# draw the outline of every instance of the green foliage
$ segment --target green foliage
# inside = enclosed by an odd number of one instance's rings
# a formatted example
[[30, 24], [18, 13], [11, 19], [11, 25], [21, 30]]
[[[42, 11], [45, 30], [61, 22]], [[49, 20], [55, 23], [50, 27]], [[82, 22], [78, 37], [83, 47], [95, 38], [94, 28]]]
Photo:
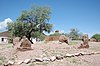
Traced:
[[44, 40], [44, 39], [46, 35], [45, 35], [42, 33], [38, 32], [34, 32], [32, 35], [32, 37], [42, 39], [40, 40]]
[[12, 44], [8, 43], [6, 46], [6, 48], [11, 48], [12, 46]]
[[100, 34], [95, 34], [91, 37], [94, 38], [98, 41], [99, 39], [100, 41]]
[[56, 30], [55, 33], [48, 35], [51, 36], [58, 36], [63, 35], [68, 36], [68, 34], [66, 33], [59, 33], [59, 30]]
[[49, 33], [50, 32], [51, 32], [53, 25], [47, 22], [49, 21], [51, 12], [49, 7], [34, 6], [29, 10], [26, 10], [22, 11], [22, 13], [18, 18], [16, 21], [17, 22], [9, 23], [8, 24], [8, 30], [11, 31], [12, 35], [12, 36], [16, 36], [21, 37], [25, 35], [27, 37], [28, 37], [29, 40], [30, 38], [31, 37], [33, 32], [38, 32], [42, 34], [43, 32], [44, 31]]
[[5, 57], [0, 55], [0, 65], [2, 65], [6, 60], [6, 58]]
[[50, 34], [50, 36], [60, 36], [61, 34], [57, 32], [53, 33], [55, 34]]
[[81, 36], [82, 38], [82, 33], [79, 33], [79, 30], [75, 28], [73, 28], [70, 30], [69, 37], [72, 39], [80, 39]]
[[[30, 27], [29, 24], [23, 22], [17, 21], [19, 22], [9, 23], [8, 24], [8, 30], [11, 31], [12, 35], [15, 36], [22, 37], [24, 35], [29, 32]], [[27, 29], [28, 27], [29, 29]]]

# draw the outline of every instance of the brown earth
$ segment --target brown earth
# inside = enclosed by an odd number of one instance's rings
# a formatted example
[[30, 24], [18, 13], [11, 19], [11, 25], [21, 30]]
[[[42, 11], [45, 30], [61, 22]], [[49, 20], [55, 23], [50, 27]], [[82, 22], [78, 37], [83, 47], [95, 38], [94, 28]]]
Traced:
[[[4, 66], [2, 64], [6, 63], [9, 60], [23, 60], [27, 59], [36, 58], [49, 57], [59, 55], [64, 55], [68, 53], [72, 53], [83, 52], [87, 52], [100, 51], [100, 42], [89, 42], [89, 46], [91, 46], [87, 49], [77, 49], [77, 48], [81, 42], [79, 41], [73, 41], [69, 42], [69, 45], [68, 45], [65, 43], [60, 44], [60, 43], [56, 41], [57, 42], [53, 41], [54, 42], [49, 41], [51, 42], [44, 42], [33, 44], [32, 45], [32, 49], [34, 50], [23, 51], [19, 51], [13, 48], [12, 45], [13, 44], [4, 45], [0, 45], [0, 57], [4, 57], [7, 59], [3, 60], [4, 59], [0, 58], [0, 66]], [[77, 57], [65, 58], [61, 60], [56, 60], [53, 62], [36, 62], [27, 64], [23, 63], [19, 65], [15, 65], [15, 64], [11, 66], [99, 66], [100, 64], [100, 54], [96, 54], [94, 55], [89, 55], [79, 56]]]

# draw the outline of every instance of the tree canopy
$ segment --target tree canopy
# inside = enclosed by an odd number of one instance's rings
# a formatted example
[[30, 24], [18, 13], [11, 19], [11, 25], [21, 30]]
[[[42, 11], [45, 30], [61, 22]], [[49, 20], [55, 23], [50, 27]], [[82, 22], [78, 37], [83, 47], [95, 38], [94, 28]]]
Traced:
[[70, 30], [69, 37], [72, 39], [81, 39], [82, 35], [82, 32], [81, 34], [77, 28], [73, 28], [71, 29]]
[[37, 32], [41, 33], [42, 35], [43, 31], [50, 33], [48, 32], [51, 32], [53, 25], [49, 23], [50, 18], [51, 14], [51, 11], [49, 7], [35, 6], [33, 6], [30, 10], [26, 10], [22, 11], [21, 15], [17, 18], [16, 22], [10, 23], [8, 23], [8, 30], [11, 31], [12, 35], [15, 36], [21, 37], [25, 35], [27, 37], [28, 37], [29, 40], [32, 35], [32, 33]]

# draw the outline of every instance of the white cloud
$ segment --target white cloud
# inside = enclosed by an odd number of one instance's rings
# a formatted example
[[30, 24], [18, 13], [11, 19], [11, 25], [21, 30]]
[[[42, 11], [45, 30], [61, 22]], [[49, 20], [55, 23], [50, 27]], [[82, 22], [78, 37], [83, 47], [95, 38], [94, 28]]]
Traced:
[[9, 22], [14, 22], [9, 18], [5, 19], [4, 21], [0, 21], [0, 31], [5, 31], [7, 26], [8, 21]]

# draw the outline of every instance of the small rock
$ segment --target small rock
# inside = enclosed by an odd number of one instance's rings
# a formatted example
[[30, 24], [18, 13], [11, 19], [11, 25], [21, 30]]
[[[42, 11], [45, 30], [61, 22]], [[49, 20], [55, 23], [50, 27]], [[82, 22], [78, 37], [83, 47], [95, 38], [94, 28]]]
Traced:
[[63, 60], [59, 60], [62, 62], [63, 62]]
[[62, 57], [64, 56], [58, 55], [57, 54], [56, 59], [60, 60], [64, 58]]
[[94, 54], [100, 54], [100, 52], [94, 52]]
[[96, 53], [95, 52], [91, 52], [92, 55]]
[[73, 57], [74, 55], [75, 54], [71, 54], [67, 53], [65, 57]]
[[59, 44], [62, 44], [62, 42], [59, 42]]
[[44, 57], [47, 56], [44, 52], [43, 55]]
[[54, 57], [53, 55], [50, 59], [51, 61], [55, 61], [56, 59], [55, 55]]
[[31, 62], [35, 62], [37, 60], [33, 59], [32, 58]]
[[35, 60], [39, 62], [43, 62], [43, 59], [41, 58], [35, 58]]
[[8, 64], [4, 64], [4, 66], [8, 66]]
[[27, 59], [23, 62], [27, 64], [31, 61], [31, 59]]
[[91, 55], [93, 53], [88, 52], [84, 55]]
[[80, 52], [81, 55], [86, 55], [88, 53], [84, 52]]
[[14, 62], [17, 62], [15, 63], [19, 65], [23, 63], [23, 60], [18, 60]]
[[8, 61], [7, 65], [8, 64], [9, 65], [13, 65], [15, 63], [12, 61]]
[[82, 53], [76, 53], [73, 55], [78, 56], [82, 55], [80, 54]]
[[46, 61], [50, 61], [50, 59], [46, 57], [44, 57], [43, 60]]

